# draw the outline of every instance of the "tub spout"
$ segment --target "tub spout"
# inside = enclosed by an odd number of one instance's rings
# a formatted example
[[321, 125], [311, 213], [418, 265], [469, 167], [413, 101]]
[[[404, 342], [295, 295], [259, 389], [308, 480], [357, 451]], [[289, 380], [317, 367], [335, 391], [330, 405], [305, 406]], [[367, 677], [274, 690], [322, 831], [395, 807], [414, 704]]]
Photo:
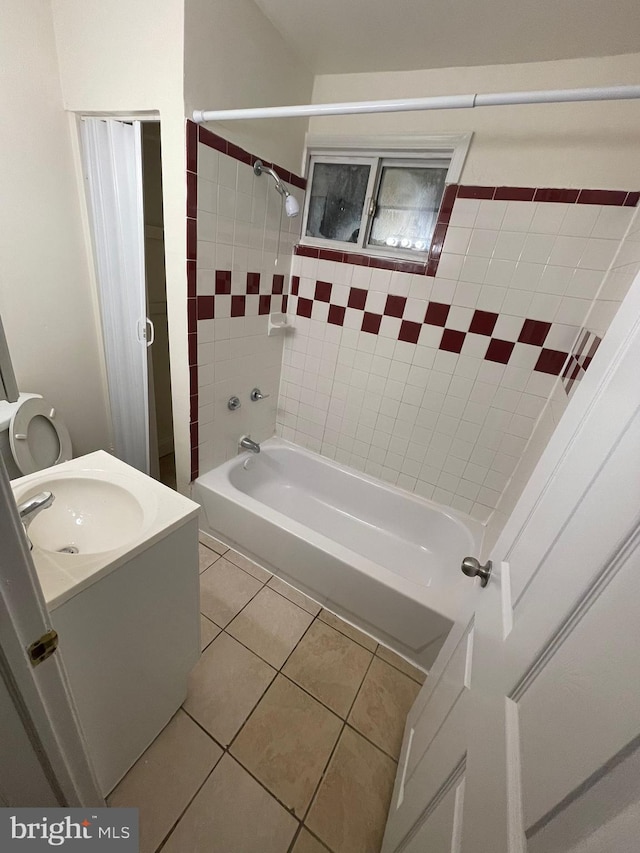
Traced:
[[245, 435], [240, 438], [239, 443], [239, 447], [243, 449], [251, 451], [253, 453], [260, 453], [260, 445], [256, 442], [251, 439], [248, 435]]

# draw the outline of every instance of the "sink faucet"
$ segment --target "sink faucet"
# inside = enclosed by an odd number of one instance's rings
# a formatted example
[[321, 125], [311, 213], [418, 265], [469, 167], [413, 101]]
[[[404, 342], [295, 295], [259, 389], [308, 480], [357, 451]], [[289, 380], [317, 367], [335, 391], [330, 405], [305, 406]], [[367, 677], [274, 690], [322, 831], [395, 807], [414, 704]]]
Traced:
[[251, 439], [248, 435], [245, 435], [240, 438], [239, 443], [239, 447], [250, 451], [254, 453], [260, 453], [260, 445], [256, 442]]
[[35, 495], [22, 503], [18, 505], [18, 511], [29, 546], [30, 551], [33, 549], [33, 544], [30, 539], [28, 533], [28, 527], [32, 520], [43, 510], [50, 507], [55, 499], [55, 497], [50, 491], [45, 491]]

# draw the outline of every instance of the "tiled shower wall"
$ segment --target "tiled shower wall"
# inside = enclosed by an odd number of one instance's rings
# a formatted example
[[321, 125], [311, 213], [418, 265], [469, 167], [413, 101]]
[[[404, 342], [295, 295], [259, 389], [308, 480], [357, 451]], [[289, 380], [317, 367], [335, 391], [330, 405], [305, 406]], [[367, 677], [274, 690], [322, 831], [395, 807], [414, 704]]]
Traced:
[[[248, 433], [257, 442], [274, 435], [284, 337], [267, 335], [269, 315], [283, 310], [286, 300], [293, 246], [299, 235], [300, 220], [287, 218], [271, 175], [254, 176], [254, 156], [200, 127], [192, 175], [187, 204], [197, 223], [197, 245], [190, 251], [195, 279], [190, 316], [190, 361], [192, 376], [192, 479], [237, 454], [239, 437]], [[275, 166], [302, 206], [304, 180]], [[257, 402], [250, 401], [250, 391], [257, 386], [267, 398]], [[241, 407], [231, 412], [226, 403], [233, 396], [239, 397]]]
[[584, 322], [584, 331], [579, 335], [571, 357], [555, 385], [511, 480], [503, 492], [489, 523], [483, 547], [484, 553], [489, 553], [507, 519], [514, 507], [571, 397], [584, 374], [595, 351], [618, 307], [640, 269], [640, 213], [636, 207], [628, 232], [621, 242], [611, 265], [604, 277], [599, 291]]
[[[500, 502], [534, 432], [534, 426], [555, 392], [567, 396], [561, 375], [589, 314], [589, 330], [602, 337], [628, 286], [634, 262], [633, 251], [620, 245], [635, 212], [637, 193], [459, 187], [453, 204], [435, 277], [363, 265], [367, 259], [328, 260], [300, 254], [294, 258], [289, 309], [296, 331], [285, 342], [278, 419], [279, 434], [301, 445], [438, 502], [458, 508], [486, 523]], [[598, 299], [600, 287], [615, 258], [615, 264]], [[318, 250], [301, 250], [310, 256]]]

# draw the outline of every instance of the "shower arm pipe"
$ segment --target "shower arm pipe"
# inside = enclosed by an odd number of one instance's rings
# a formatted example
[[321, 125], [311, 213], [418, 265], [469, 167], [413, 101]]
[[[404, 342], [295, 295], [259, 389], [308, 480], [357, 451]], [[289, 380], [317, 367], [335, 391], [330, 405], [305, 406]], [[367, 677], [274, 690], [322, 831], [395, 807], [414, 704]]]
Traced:
[[452, 109], [463, 109], [487, 106], [500, 106], [504, 105], [640, 99], [640, 85], [618, 86], [498, 93], [440, 96], [421, 98], [317, 104], [218, 110], [194, 110], [193, 119], [195, 123], [247, 119], [303, 117]]

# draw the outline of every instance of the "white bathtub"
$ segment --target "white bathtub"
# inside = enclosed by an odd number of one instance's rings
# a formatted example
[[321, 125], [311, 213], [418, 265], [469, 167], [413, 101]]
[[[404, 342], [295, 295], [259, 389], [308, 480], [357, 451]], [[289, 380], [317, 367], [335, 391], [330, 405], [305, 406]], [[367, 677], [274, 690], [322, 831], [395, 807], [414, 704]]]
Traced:
[[479, 554], [482, 526], [467, 516], [412, 495], [275, 437], [263, 443], [260, 455], [244, 453], [196, 479], [192, 497], [201, 504], [208, 531], [239, 549], [324, 605], [425, 669], [429, 669], [466, 597], [472, 594], [474, 584], [459, 571], [462, 557]]

